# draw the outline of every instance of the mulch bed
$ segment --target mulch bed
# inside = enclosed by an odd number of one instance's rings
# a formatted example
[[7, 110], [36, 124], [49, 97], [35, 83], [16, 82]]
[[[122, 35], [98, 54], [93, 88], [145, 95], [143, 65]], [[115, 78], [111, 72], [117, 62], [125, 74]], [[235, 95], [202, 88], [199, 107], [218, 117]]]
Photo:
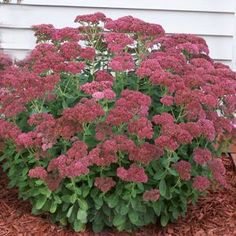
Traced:
[[70, 230], [54, 224], [46, 217], [35, 216], [31, 215], [30, 210], [31, 208], [29, 203], [17, 199], [17, 189], [7, 189], [7, 183], [8, 181], [6, 176], [0, 169], [0, 236], [60, 236], [115, 236], [126, 236], [130, 235], [143, 236], [147, 235], [150, 236], [186, 236], [232, 236], [236, 235], [236, 174], [231, 159], [225, 157], [223, 158], [227, 171], [227, 180], [229, 185], [228, 189], [219, 188], [214, 191], [210, 190], [208, 195], [200, 198], [196, 206], [190, 206], [186, 218], [181, 218], [175, 224], [169, 224], [168, 228], [162, 229], [158, 226], [152, 226], [146, 227], [136, 232], [130, 234], [107, 231], [99, 234], [95, 234], [90, 232], [78, 233], [74, 233]]

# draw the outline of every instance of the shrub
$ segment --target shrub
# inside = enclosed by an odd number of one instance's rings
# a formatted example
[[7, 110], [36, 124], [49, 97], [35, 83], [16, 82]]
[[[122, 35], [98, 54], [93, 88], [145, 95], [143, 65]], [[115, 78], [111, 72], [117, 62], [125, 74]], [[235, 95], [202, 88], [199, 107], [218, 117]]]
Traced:
[[226, 182], [224, 178], [225, 170], [221, 160], [221, 145], [217, 143], [218, 137], [224, 135], [229, 137], [235, 134], [233, 113], [236, 107], [236, 74], [223, 64], [214, 62], [208, 55], [208, 47], [203, 39], [193, 35], [183, 34], [166, 35], [161, 25], [147, 23], [141, 20], [128, 16], [113, 21], [101, 13], [76, 17], [75, 21], [80, 24], [78, 28], [55, 29], [52, 25], [41, 25], [33, 26], [38, 44], [28, 57], [15, 65], [1, 57], [0, 136], [5, 144], [4, 153], [1, 158], [3, 167], [10, 179], [9, 187], [18, 187], [20, 198], [31, 200], [33, 213], [50, 212], [53, 220], [64, 225], [71, 224], [76, 231], [83, 231], [87, 223], [91, 223], [94, 231], [101, 231], [105, 227], [114, 227], [120, 230], [130, 231], [142, 226], [159, 221], [163, 227], [170, 221], [176, 220], [180, 214], [184, 216], [189, 202], [193, 202], [213, 184], [217, 182], [226, 187]]

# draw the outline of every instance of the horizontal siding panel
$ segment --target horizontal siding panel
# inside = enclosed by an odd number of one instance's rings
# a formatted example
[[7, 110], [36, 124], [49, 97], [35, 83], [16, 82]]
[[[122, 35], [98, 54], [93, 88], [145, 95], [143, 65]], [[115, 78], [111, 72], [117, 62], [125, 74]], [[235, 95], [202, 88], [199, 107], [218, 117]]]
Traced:
[[5, 53], [11, 57], [16, 59], [17, 60], [21, 60], [25, 58], [30, 52], [29, 50], [12, 49], [11, 49], [5, 49], [3, 50], [4, 52]]
[[[25, 50], [33, 49], [35, 45], [35, 41], [36, 41], [32, 31], [33, 30], [27, 29], [2, 28], [1, 31], [0, 35], [1, 47], [3, 48], [10, 49], [8, 48], [15, 49], [27, 49]], [[203, 36], [203, 37], [206, 41], [208, 45], [210, 50], [210, 54], [212, 58], [226, 60], [231, 60], [232, 58], [232, 50], [233, 38], [231, 37], [208, 36]]]
[[35, 36], [34, 38], [34, 33], [32, 30], [28, 29], [23, 29], [5, 28], [1, 28], [0, 26], [0, 46], [3, 48], [25, 49], [29, 50], [34, 48], [36, 41]]
[[209, 48], [210, 54], [211, 57], [215, 59], [228, 60], [232, 60], [233, 55], [232, 48], [233, 41], [233, 37], [222, 37], [202, 36], [206, 41]]
[[[234, 18], [234, 14], [222, 13], [209, 13], [168, 11], [164, 12], [156, 10], [144, 10], [122, 9], [105, 9], [101, 8], [100, 11], [104, 12], [109, 17], [116, 18], [127, 15], [131, 15], [135, 17], [141, 18], [146, 21], [160, 24], [165, 28], [166, 32], [187, 33], [192, 33], [204, 35], [219, 35], [232, 36], [234, 32], [234, 26], [233, 22]], [[73, 21], [76, 15], [89, 14], [97, 11], [99, 9], [93, 8], [73, 8], [55, 7], [14, 5], [0, 5], [0, 21], [1, 25], [27, 28], [34, 24], [45, 23], [53, 23], [56, 27], [75, 26]]]
[[177, 1], [169, 0], [121, 0], [117, 1], [107, 0], [104, 3], [104, 0], [76, 0], [78, 1], [72, 0], [49, 0], [51, 1], [45, 0], [25, 0], [21, 3], [24, 5], [26, 4], [33, 5], [60, 6], [69, 7], [85, 7], [102, 8], [107, 7], [105, 8], [126, 9], [147, 9], [145, 10], [152, 9], [158, 10], [189, 11], [194, 11], [217, 12], [234, 12], [235, 0], [227, 0], [227, 5], [225, 1], [219, 0], [175, 0]]

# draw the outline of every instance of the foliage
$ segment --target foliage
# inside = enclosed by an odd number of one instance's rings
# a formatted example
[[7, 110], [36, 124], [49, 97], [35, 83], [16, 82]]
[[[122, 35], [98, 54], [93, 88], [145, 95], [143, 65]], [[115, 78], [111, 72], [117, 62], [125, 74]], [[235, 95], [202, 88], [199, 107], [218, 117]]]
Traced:
[[225, 170], [220, 158], [221, 146], [217, 142], [219, 136], [231, 137], [235, 134], [233, 113], [236, 107], [236, 74], [223, 64], [214, 62], [208, 55], [208, 47], [203, 39], [193, 35], [179, 34], [167, 35], [160, 25], [148, 23], [130, 16], [112, 20], [100, 13], [90, 15], [78, 16], [75, 21], [79, 23], [79, 28], [69, 28], [57, 29], [50, 25], [38, 25], [33, 27], [38, 43], [36, 47], [25, 60], [12, 65], [11, 60], [4, 55], [0, 56], [0, 114], [0, 137], [4, 144], [4, 153], [1, 158], [3, 168], [8, 174], [10, 180], [9, 187], [18, 187], [20, 198], [31, 200], [33, 213], [50, 212], [53, 220], [64, 225], [71, 224], [75, 231], [84, 231], [87, 223], [91, 223], [94, 231], [101, 231], [105, 227], [114, 227], [120, 230], [131, 231], [139, 227], [159, 221], [163, 226], [185, 214], [189, 201], [193, 202], [213, 184], [217, 182], [226, 187], [224, 176]]

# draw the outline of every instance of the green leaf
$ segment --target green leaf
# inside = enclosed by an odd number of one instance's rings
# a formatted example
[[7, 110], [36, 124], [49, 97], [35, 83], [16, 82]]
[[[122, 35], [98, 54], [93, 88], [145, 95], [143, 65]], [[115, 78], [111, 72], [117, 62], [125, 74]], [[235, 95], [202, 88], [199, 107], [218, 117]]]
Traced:
[[81, 199], [78, 199], [78, 201], [80, 209], [85, 210], [83, 211], [87, 211], [89, 207], [88, 206], [87, 202], [83, 199], [79, 198]]
[[159, 186], [160, 194], [165, 197], [166, 195], [166, 190], [167, 188], [166, 183], [164, 178], [162, 178], [159, 184]]
[[95, 203], [95, 208], [98, 210], [102, 207], [103, 203], [103, 201], [102, 197], [98, 196], [98, 197], [93, 199]]
[[35, 183], [35, 185], [39, 186], [44, 184], [45, 183], [41, 180], [36, 180]]
[[172, 175], [174, 176], [178, 176], [179, 175], [177, 171], [171, 168], [168, 168], [168, 172]]
[[114, 194], [106, 198], [106, 201], [109, 207], [112, 208], [116, 207], [119, 201], [119, 197], [116, 195]]
[[77, 213], [77, 220], [79, 220], [83, 223], [87, 223], [87, 211], [83, 210], [81, 210], [79, 209]]
[[171, 160], [172, 162], [176, 162], [180, 159], [179, 158], [176, 152], [173, 152]]
[[159, 180], [165, 177], [166, 176], [166, 172], [164, 171], [159, 171], [152, 177], [156, 180]]
[[84, 224], [79, 220], [75, 220], [73, 223], [73, 228], [76, 232], [80, 232], [85, 230], [85, 224]]
[[103, 218], [99, 215], [97, 215], [92, 223], [92, 228], [95, 233], [101, 232], [102, 231], [104, 227], [104, 223]]
[[120, 214], [122, 215], [126, 215], [128, 213], [129, 209], [129, 205], [127, 204], [122, 204], [120, 208]]
[[130, 223], [137, 225], [139, 222], [139, 216], [136, 211], [132, 210], [128, 212], [128, 216], [130, 221], [132, 222]]
[[57, 195], [55, 193], [53, 196], [55, 201], [57, 204], [61, 204], [62, 202], [61, 198]]
[[85, 185], [86, 186], [83, 186], [82, 190], [82, 194], [83, 198], [86, 198], [88, 195], [90, 191], [90, 187]]
[[159, 200], [160, 201], [153, 202], [153, 207], [154, 211], [157, 216], [160, 216], [162, 209], [163, 202]]
[[62, 209], [61, 207], [62, 211], [67, 211], [70, 205], [70, 203], [68, 203], [64, 202], [62, 205]]
[[131, 201], [131, 205], [134, 210], [144, 213], [146, 212], [146, 206], [142, 204], [142, 201], [140, 201], [140, 199], [135, 198], [137, 199], [132, 199]]
[[48, 198], [49, 198], [52, 192], [47, 188], [45, 187], [43, 188], [39, 188], [39, 193], [46, 196]]
[[74, 205], [72, 205], [69, 209], [66, 215], [68, 218], [71, 216], [73, 209]]
[[169, 220], [169, 216], [165, 214], [162, 214], [161, 217], [161, 225], [164, 227], [168, 224]]
[[39, 197], [38, 198], [36, 202], [35, 207], [37, 210], [38, 210], [42, 208], [46, 202], [47, 201], [47, 197], [45, 196], [41, 196]]
[[72, 194], [70, 197], [70, 201], [72, 204], [75, 203], [76, 199], [77, 199], [77, 195], [76, 194]]
[[61, 197], [62, 201], [67, 203], [71, 203], [71, 196], [69, 195], [65, 195]]
[[177, 209], [173, 211], [172, 214], [173, 217], [176, 221], [178, 219], [179, 213]]
[[117, 216], [116, 214], [114, 218], [113, 219], [113, 225], [116, 226], [120, 226], [124, 224], [125, 224], [126, 220], [126, 217], [119, 214]]
[[112, 214], [112, 209], [107, 206], [109, 205], [105, 204], [104, 204], [102, 208], [103, 211], [106, 216], [110, 217]]
[[49, 209], [50, 213], [55, 213], [57, 209], [57, 203], [54, 201], [53, 201], [50, 207], [50, 211]]

